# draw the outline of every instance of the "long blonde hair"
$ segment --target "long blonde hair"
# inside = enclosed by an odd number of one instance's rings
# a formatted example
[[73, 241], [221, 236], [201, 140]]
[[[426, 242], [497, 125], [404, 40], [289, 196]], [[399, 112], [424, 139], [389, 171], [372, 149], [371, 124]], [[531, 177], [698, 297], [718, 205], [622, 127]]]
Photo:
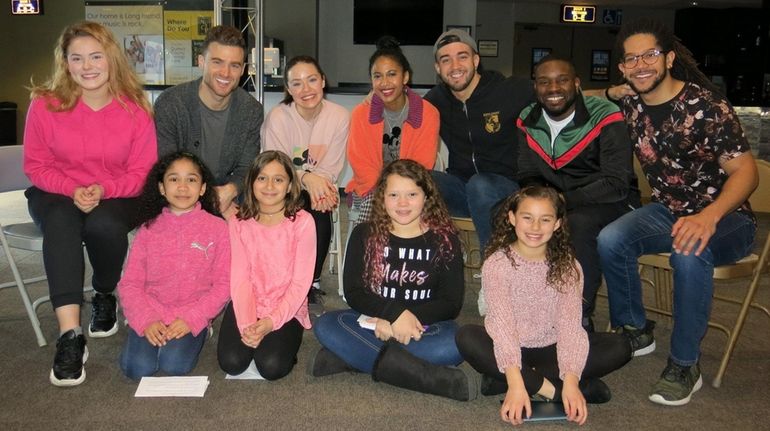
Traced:
[[65, 28], [58, 40], [54, 50], [55, 62], [53, 76], [40, 86], [32, 83], [31, 92], [31, 98], [42, 97], [54, 98], [60, 103], [56, 107], [49, 102], [48, 109], [59, 112], [72, 110], [82, 93], [82, 89], [72, 78], [68, 70], [67, 55], [67, 50], [74, 39], [81, 37], [92, 37], [103, 47], [109, 66], [108, 92], [112, 97], [125, 107], [125, 103], [121, 98], [127, 98], [135, 103], [148, 113], [152, 114], [152, 108], [144, 93], [142, 85], [110, 30], [98, 23], [87, 21], [81, 21]]

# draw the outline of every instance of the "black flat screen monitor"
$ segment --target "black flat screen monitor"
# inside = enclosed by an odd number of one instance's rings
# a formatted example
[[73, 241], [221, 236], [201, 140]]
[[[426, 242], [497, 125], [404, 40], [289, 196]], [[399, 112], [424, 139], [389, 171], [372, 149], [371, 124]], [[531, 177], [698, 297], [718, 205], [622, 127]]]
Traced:
[[354, 0], [354, 44], [374, 44], [382, 35], [390, 35], [394, 37], [403, 45], [432, 45], [443, 31], [443, 0]]

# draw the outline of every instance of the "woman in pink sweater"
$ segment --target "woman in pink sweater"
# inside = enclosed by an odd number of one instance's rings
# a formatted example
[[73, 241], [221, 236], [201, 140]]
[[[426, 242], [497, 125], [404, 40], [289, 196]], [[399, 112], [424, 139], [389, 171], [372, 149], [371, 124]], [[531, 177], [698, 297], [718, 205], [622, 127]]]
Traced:
[[207, 336], [209, 324], [222, 309], [229, 298], [230, 262], [230, 244], [227, 224], [219, 215], [216, 193], [209, 185], [213, 178], [211, 172], [196, 155], [186, 152], [176, 152], [163, 157], [153, 168], [149, 174], [140, 199], [142, 204], [141, 226], [131, 247], [124, 273], [118, 285], [118, 291], [129, 328], [128, 335], [119, 359], [121, 369], [127, 377], [137, 380], [160, 371], [171, 376], [188, 374], [194, 367]]
[[582, 271], [571, 250], [567, 228], [565, 199], [556, 191], [548, 187], [534, 186], [525, 188], [505, 200], [495, 219], [493, 235], [485, 251], [486, 258], [482, 268], [482, 283], [488, 306], [484, 327], [469, 324], [458, 331], [457, 342], [462, 356], [477, 370], [483, 374], [482, 393], [486, 395], [506, 393], [500, 412], [502, 420], [518, 425], [532, 413], [530, 397], [563, 402], [567, 419], [583, 425], [587, 417], [586, 403], [600, 403], [609, 401], [610, 389], [598, 378], [623, 366], [631, 357], [630, 343], [622, 335], [611, 333], [586, 333], [581, 324]]
[[253, 360], [260, 375], [268, 380], [277, 380], [287, 375], [293, 368], [302, 339], [303, 330], [311, 327], [307, 305], [307, 293], [312, 279], [316, 248], [316, 238], [313, 218], [302, 208], [299, 181], [291, 161], [283, 152], [267, 151], [257, 156], [249, 172], [244, 189], [244, 199], [238, 214], [228, 220], [232, 253], [230, 282], [232, 301], [227, 307], [223, 318], [218, 345], [218, 360], [221, 368], [230, 375], [242, 374]]
[[137, 204], [135, 200], [157, 155], [156, 135], [150, 107], [142, 88], [120, 47], [108, 29], [99, 24], [85, 21], [66, 28], [59, 38], [55, 51], [55, 74], [49, 81], [33, 88], [24, 134], [24, 169], [33, 184], [26, 192], [30, 213], [44, 235], [43, 253], [51, 300], [60, 330], [50, 381], [56, 386], [75, 386], [85, 380], [84, 364], [89, 354], [80, 321], [80, 309], [83, 301], [84, 263], [83, 244], [86, 248], [93, 270], [92, 285], [96, 292], [92, 300], [92, 311], [88, 334], [92, 337], [107, 337], [117, 332], [117, 303], [113, 292], [118, 282], [128, 245], [127, 233], [136, 226]]

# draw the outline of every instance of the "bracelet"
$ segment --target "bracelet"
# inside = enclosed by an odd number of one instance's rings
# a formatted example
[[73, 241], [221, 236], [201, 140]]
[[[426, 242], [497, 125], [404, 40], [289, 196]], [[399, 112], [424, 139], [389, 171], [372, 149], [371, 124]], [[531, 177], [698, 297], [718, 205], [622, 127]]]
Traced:
[[613, 101], [615, 100], [610, 97], [609, 92], [610, 87], [607, 87], [604, 93], [607, 100], [615, 102]]
[[306, 189], [307, 188], [305, 183], [304, 182], [304, 177], [310, 172], [309, 170], [305, 170], [299, 180], [302, 187], [302, 188]]

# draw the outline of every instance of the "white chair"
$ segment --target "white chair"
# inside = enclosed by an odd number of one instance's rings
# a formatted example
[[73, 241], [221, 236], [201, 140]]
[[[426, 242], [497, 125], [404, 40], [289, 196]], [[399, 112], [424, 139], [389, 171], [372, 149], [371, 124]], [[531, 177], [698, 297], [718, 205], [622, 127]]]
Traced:
[[329, 270], [330, 274], [337, 274], [338, 284], [338, 294], [343, 297], [343, 274], [342, 270], [343, 266], [343, 249], [345, 245], [342, 241], [341, 227], [339, 206], [332, 211], [333, 233], [328, 254]]
[[[15, 249], [38, 252], [42, 251], [43, 239], [42, 234], [32, 222], [7, 225], [0, 224], [0, 241], [14, 277], [14, 282], [0, 284], [0, 289], [10, 287], [17, 287], [37, 339], [38, 345], [42, 347], [47, 344], [40, 327], [40, 323], [36, 314], [36, 308], [44, 301], [45, 297], [32, 303], [26, 288], [27, 284], [38, 282], [46, 279], [45, 275], [26, 279], [22, 278], [10, 249]], [[23, 149], [22, 145], [0, 147], [0, 193], [23, 190], [31, 185], [22, 169], [23, 155]]]

